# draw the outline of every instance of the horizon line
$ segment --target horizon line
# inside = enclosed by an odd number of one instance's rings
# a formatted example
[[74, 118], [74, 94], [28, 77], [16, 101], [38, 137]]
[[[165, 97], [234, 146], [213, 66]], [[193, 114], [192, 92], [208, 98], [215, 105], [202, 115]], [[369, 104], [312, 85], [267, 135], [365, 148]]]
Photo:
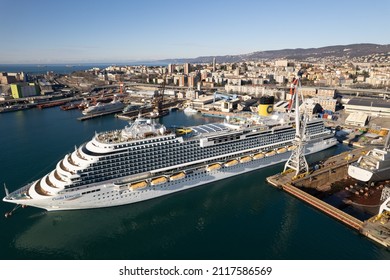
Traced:
[[124, 59], [120, 62], [116, 61], [112, 62], [94, 61], [96, 62], [79, 62], [81, 61], [75, 62], [67, 61], [61, 62], [10, 62], [0, 62], [0, 65], [73, 65], [71, 66], [77, 65], [84, 64], [82, 65], [91, 64], [119, 64], [123, 65], [129, 63], [141, 63], [139, 64], [146, 63], [151, 63], [162, 62], [167, 63], [168, 61], [183, 60], [190, 60], [207, 57], [214, 57], [235, 56], [251, 54], [258, 52], [278, 51], [287, 50], [317, 49], [331, 47], [343, 46], [360, 45], [372, 45], [385, 46], [390, 44], [386, 44], [370, 43], [366, 42], [364, 43], [340, 44], [331, 45], [318, 47], [294, 48], [284, 48], [264, 50], [259, 50], [246, 53], [236, 54], [211, 55], [202, 55], [194, 57], [169, 58], [155, 59], [138, 59], [134, 60]]

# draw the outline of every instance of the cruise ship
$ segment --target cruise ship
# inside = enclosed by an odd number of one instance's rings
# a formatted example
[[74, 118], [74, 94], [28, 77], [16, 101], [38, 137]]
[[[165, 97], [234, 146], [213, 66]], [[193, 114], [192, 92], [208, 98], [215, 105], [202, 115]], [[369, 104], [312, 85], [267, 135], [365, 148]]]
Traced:
[[[250, 113], [245, 117], [230, 117], [223, 122], [199, 125], [186, 128], [186, 133], [177, 133], [154, 120], [138, 117], [134, 122], [122, 129], [95, 134], [91, 140], [75, 148], [74, 152], [65, 155], [51, 172], [16, 191], [7, 194], [3, 201], [21, 205], [32, 206], [45, 209], [49, 211], [107, 207], [134, 203], [189, 189], [286, 161], [295, 147], [293, 141], [295, 136], [294, 117], [288, 114], [279, 113], [264, 117]], [[332, 132], [325, 127], [322, 119], [314, 118], [307, 122], [305, 153], [309, 154], [324, 150], [337, 144]]]
[[121, 111], [125, 106], [124, 105], [121, 101], [118, 101], [114, 99], [114, 100], [109, 103], [103, 103], [99, 102], [94, 106], [90, 106], [83, 110], [82, 113], [82, 114], [87, 115], [104, 113], [115, 112]]
[[186, 107], [183, 111], [184, 113], [189, 114], [197, 114], [198, 112], [199, 111], [191, 107]]

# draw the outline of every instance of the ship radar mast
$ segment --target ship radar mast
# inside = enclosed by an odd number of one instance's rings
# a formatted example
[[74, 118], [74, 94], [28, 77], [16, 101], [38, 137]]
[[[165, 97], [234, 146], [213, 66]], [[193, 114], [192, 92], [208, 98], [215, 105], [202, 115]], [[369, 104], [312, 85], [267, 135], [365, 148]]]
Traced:
[[301, 118], [299, 111], [299, 93], [301, 96], [302, 102], [303, 104], [303, 96], [300, 91], [301, 85], [301, 79], [303, 72], [302, 68], [298, 73], [297, 77], [293, 82], [290, 89], [291, 98], [289, 106], [289, 112], [291, 112], [291, 108], [295, 101], [295, 128], [296, 130], [295, 135], [295, 139], [293, 140], [293, 144], [296, 148], [292, 152], [291, 156], [287, 161], [284, 168], [284, 172], [289, 168], [295, 170], [295, 174], [294, 178], [297, 178], [299, 174], [306, 174], [309, 170], [308, 165], [304, 154], [305, 138], [305, 134], [307, 115], [304, 111], [303, 118]]

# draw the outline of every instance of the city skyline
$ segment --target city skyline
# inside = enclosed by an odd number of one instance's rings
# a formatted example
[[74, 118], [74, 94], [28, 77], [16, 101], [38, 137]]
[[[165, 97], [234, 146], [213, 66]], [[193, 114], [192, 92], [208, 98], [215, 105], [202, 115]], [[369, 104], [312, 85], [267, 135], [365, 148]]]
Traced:
[[246, 0], [238, 2], [234, 1], [200, 1], [186, 4], [177, 0], [140, 2], [126, 1], [77, 1], [71, 0], [62, 2], [21, 0], [17, 2], [6, 0], [2, 5], [4, 13], [0, 19], [0, 29], [3, 35], [0, 51], [0, 64], [35, 63], [47, 64], [58, 63], [128, 62], [209, 56], [246, 54], [257, 51], [303, 48], [314, 48], [335, 45], [363, 43], [388, 44], [390, 20], [387, 15], [390, 11], [390, 2], [384, 0], [372, 2], [362, 1], [302, 1], [298, 4], [284, 0], [266, 2]]

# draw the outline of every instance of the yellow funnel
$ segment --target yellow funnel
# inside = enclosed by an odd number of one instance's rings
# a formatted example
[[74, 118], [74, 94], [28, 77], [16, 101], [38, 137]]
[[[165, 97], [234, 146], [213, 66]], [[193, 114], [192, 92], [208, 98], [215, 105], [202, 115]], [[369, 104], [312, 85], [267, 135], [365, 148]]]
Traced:
[[261, 104], [259, 105], [258, 106], [258, 114], [261, 116], [266, 116], [270, 115], [273, 111], [273, 105], [271, 104]]
[[258, 114], [261, 116], [269, 116], [273, 111], [274, 97], [272, 96], [262, 96], [260, 99], [259, 105], [258, 108]]

